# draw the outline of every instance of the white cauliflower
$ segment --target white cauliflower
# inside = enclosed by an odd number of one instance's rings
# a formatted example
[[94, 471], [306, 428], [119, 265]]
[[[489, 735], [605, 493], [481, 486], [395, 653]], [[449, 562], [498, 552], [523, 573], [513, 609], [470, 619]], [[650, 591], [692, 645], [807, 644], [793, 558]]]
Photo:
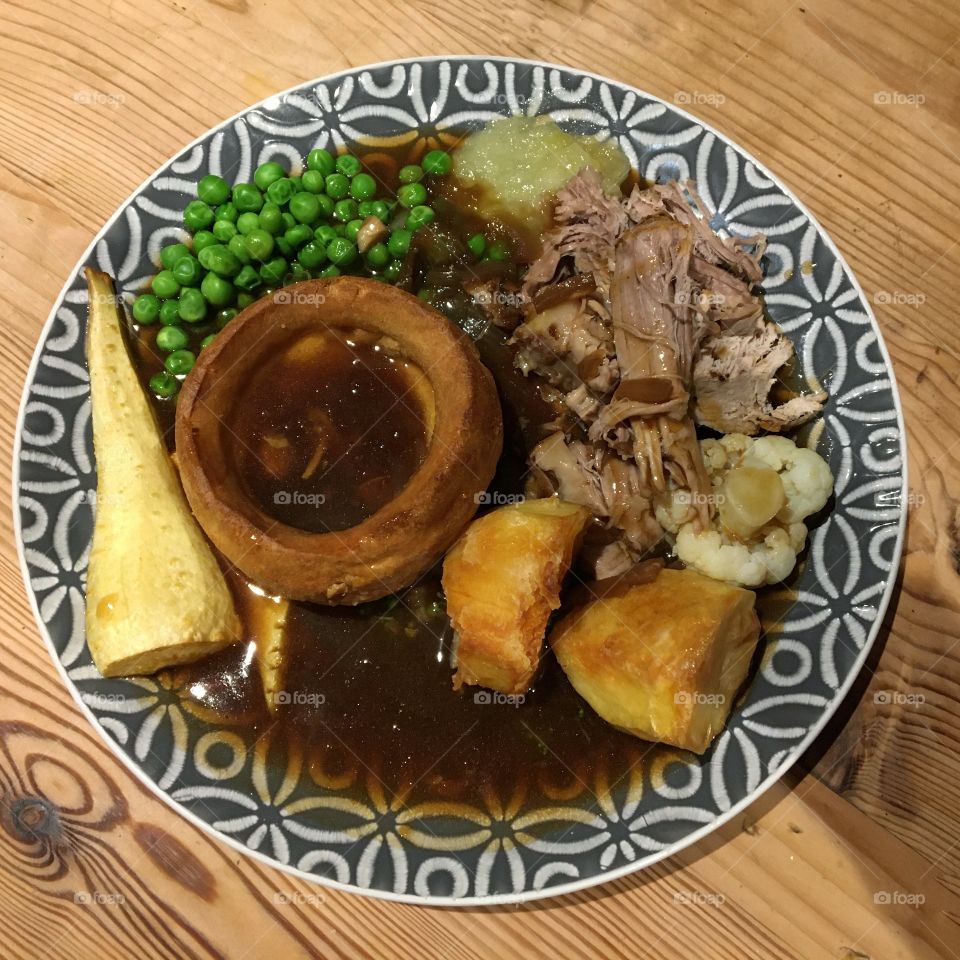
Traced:
[[[689, 491], [673, 491], [658, 497], [655, 503], [656, 518], [666, 530], [676, 536], [676, 556], [685, 564], [712, 578], [751, 587], [780, 582], [789, 576], [806, 541], [807, 529], [803, 520], [822, 509], [832, 493], [833, 477], [827, 464], [817, 453], [781, 436], [748, 437], [742, 434], [731, 434], [716, 440], [709, 439], [701, 442], [703, 457], [712, 484], [711, 501], [712, 512], [711, 527], [698, 532], [694, 525], [694, 505]], [[740, 467], [775, 471], [782, 485], [783, 501], [775, 515], [745, 537], [734, 534], [724, 523], [724, 485], [731, 471]]]

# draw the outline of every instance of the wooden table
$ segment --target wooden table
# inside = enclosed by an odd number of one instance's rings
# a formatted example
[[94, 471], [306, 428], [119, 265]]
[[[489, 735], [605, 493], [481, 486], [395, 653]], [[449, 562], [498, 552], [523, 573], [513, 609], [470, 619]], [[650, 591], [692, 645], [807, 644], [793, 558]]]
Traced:
[[[204, 2], [2, 0], [0, 7], [0, 144], [3, 165], [0, 264], [3, 331], [0, 425], [4, 450], [10, 450], [22, 383], [43, 321], [63, 281], [99, 226], [136, 185], [182, 144], [249, 103], [307, 78], [367, 62], [420, 54], [489, 52], [565, 62], [632, 83], [672, 101], [683, 92], [697, 97], [689, 107], [755, 153], [792, 187], [836, 240], [870, 295], [894, 358], [910, 432], [911, 517], [900, 591], [875, 656], [840, 716], [805, 763], [736, 822], [667, 863], [591, 892], [516, 908], [446, 911], [385, 903], [315, 888], [245, 858], [180, 819], [126, 772], [80, 715], [54, 671], [28, 608], [13, 545], [10, 509], [1, 510], [0, 605], [4, 611], [0, 679], [0, 955], [12, 958], [251, 957], [417, 957], [908, 958], [960, 956], [960, 471], [960, 362], [957, 349], [960, 242], [960, 7], [926, 0], [891, 3], [755, 0], [735, 5], [617, 0], [489, 0], [484, 4], [389, 0], [302, 5], [232, 0]], [[60, 806], [67, 831], [57, 845], [34, 843], [14, 831], [7, 797], [41, 791]], [[123, 897], [122, 903], [76, 904], [72, 893], [89, 877]], [[69, 817], [86, 789], [108, 815], [96, 830]], [[10, 465], [4, 457], [2, 488], [8, 491]]]

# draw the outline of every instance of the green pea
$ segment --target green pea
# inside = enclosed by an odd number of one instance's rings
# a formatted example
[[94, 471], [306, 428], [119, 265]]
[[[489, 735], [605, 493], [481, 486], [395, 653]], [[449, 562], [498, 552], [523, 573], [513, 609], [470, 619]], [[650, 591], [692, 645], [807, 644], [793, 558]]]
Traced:
[[331, 264], [319, 273], [317, 277], [325, 279], [338, 276], [342, 273], [337, 266]]
[[486, 247], [486, 239], [482, 233], [476, 233], [469, 238], [466, 243], [467, 247], [475, 256], [479, 257], [484, 254]]
[[325, 193], [316, 195], [320, 208], [320, 212], [321, 218], [329, 219], [333, 214], [335, 207], [335, 201]]
[[287, 211], [283, 211], [282, 216], [282, 224], [285, 231], [297, 225], [297, 221], [295, 217]]
[[295, 261], [290, 264], [290, 270], [288, 275], [284, 282], [286, 283], [301, 282], [312, 278], [309, 270], [298, 262]]
[[338, 201], [335, 205], [333, 213], [333, 217], [336, 221], [345, 223], [358, 217], [358, 207], [356, 201], [348, 198]]
[[413, 207], [407, 217], [406, 225], [408, 229], [413, 231], [430, 222], [435, 218], [435, 212], [431, 207], [424, 205], [418, 205]]
[[215, 219], [218, 221], [225, 221], [235, 223], [239, 215], [236, 207], [231, 201], [218, 205], [215, 211]]
[[175, 376], [185, 375], [190, 372], [196, 362], [196, 358], [193, 352], [185, 349], [180, 349], [169, 354], [165, 361], [165, 367], [167, 372]]
[[162, 270], [156, 274], [151, 283], [153, 293], [160, 299], [170, 299], [176, 297], [179, 293], [180, 289], [180, 285], [174, 276], [171, 270]]
[[[217, 312], [215, 320], [218, 330], [222, 329], [237, 315], [238, 311], [236, 308], [229, 307], [221, 309]], [[242, 293], [238, 295], [238, 304], [241, 297], [247, 295]]]
[[252, 231], [260, 228], [260, 223], [258, 215], [252, 212], [246, 212], [239, 215], [237, 222], [237, 228], [239, 233], [243, 235], [249, 234]]
[[445, 175], [450, 172], [452, 165], [452, 161], [450, 155], [444, 151], [440, 150], [432, 150], [425, 155], [422, 159], [422, 165], [425, 172], [432, 175]]
[[333, 173], [326, 176], [325, 181], [325, 190], [327, 195], [334, 200], [339, 200], [345, 198], [349, 192], [350, 183], [347, 177], [341, 173]]
[[335, 166], [335, 161], [330, 152], [322, 148], [316, 148], [308, 153], [306, 163], [308, 170], [314, 171], [318, 172], [324, 176], [334, 172]]
[[164, 399], [170, 398], [178, 392], [179, 386], [179, 382], [175, 377], [164, 371], [156, 374], [151, 377], [149, 383], [150, 390], [159, 398]]
[[184, 225], [189, 231], [194, 232], [207, 228], [214, 221], [214, 211], [208, 204], [201, 200], [195, 200], [188, 203], [184, 211], [183, 218]]
[[237, 306], [238, 310], [242, 310], [254, 302], [256, 296], [248, 292], [240, 292], [237, 297]]
[[206, 247], [214, 245], [219, 242], [213, 233], [207, 230], [203, 230], [194, 234], [193, 243], [194, 254], [198, 256], [201, 251]]
[[181, 320], [190, 323], [196, 323], [202, 320], [206, 315], [207, 303], [201, 291], [194, 287], [184, 289], [181, 293], [179, 301], [179, 311]]
[[389, 282], [395, 282], [400, 276], [403, 266], [403, 261], [394, 258], [386, 267], [383, 271], [382, 276]]
[[260, 269], [260, 275], [263, 281], [267, 283], [281, 283], [288, 270], [288, 265], [287, 260], [282, 257], [277, 257], [262, 265]]
[[171, 299], [163, 302], [160, 307], [159, 315], [160, 323], [165, 326], [174, 325], [180, 323], [179, 310], [179, 304], [177, 300]]
[[412, 231], [410, 230], [401, 228], [393, 231], [388, 238], [387, 245], [389, 252], [393, 257], [402, 258], [408, 251], [412, 237]]
[[323, 174], [317, 170], [308, 169], [301, 176], [301, 184], [304, 191], [315, 194], [319, 194], [323, 192], [325, 184], [325, 179]]
[[272, 203], [268, 203], [263, 206], [258, 216], [260, 228], [273, 235], [281, 233], [283, 229], [282, 216], [280, 208], [276, 205]]
[[249, 264], [252, 259], [246, 247], [245, 237], [238, 234], [230, 239], [227, 245], [228, 249], [238, 260], [242, 264]]
[[346, 223], [342, 236], [346, 239], [352, 242], [355, 242], [360, 229], [364, 222], [358, 218]]
[[284, 233], [284, 238], [292, 249], [298, 249], [305, 244], [314, 239], [314, 232], [309, 225], [298, 223]]
[[487, 251], [487, 255], [490, 260], [501, 261], [507, 260], [510, 254], [510, 249], [507, 243], [502, 240], [495, 240], [490, 243]]
[[161, 249], [160, 256], [160, 262], [163, 269], [172, 269], [177, 260], [184, 256], [191, 255], [189, 247], [182, 243], [175, 243], [166, 246]]
[[290, 176], [289, 178], [292, 189], [295, 194], [303, 190], [302, 183], [302, 179], [300, 175]]
[[358, 254], [356, 244], [345, 238], [338, 238], [331, 241], [326, 248], [327, 257], [334, 266], [346, 266], [354, 262]]
[[256, 229], [247, 234], [244, 238], [244, 245], [251, 258], [263, 262], [269, 260], [274, 250], [274, 236], [265, 229]]
[[212, 232], [216, 239], [222, 243], [227, 243], [232, 237], [238, 233], [235, 223], [225, 220], [218, 220], [213, 223]]
[[199, 180], [197, 190], [198, 198], [207, 204], [214, 207], [227, 201], [230, 195], [230, 187], [224, 179], [214, 174], [208, 174]]
[[422, 204], [426, 201], [427, 193], [425, 188], [422, 184], [416, 183], [410, 183], [400, 187], [397, 192], [397, 198], [401, 205], [409, 209]]
[[390, 219], [391, 209], [388, 203], [383, 200], [377, 200], [372, 202], [371, 211], [371, 215], [375, 216], [385, 223]]
[[200, 285], [200, 291], [209, 304], [216, 307], [223, 307], [230, 303], [234, 295], [234, 289], [233, 284], [212, 272], [206, 275]]
[[373, 268], [380, 268], [384, 267], [389, 263], [391, 256], [386, 244], [379, 242], [373, 245], [366, 251], [365, 255], [368, 262]]
[[309, 270], [317, 269], [327, 258], [327, 254], [324, 245], [317, 241], [313, 240], [302, 247], [298, 254], [298, 260], [301, 265]]
[[202, 267], [222, 277], [233, 277], [240, 271], [242, 263], [231, 251], [229, 246], [218, 244], [205, 248], [200, 252], [199, 260]]
[[260, 283], [260, 276], [256, 268], [249, 264], [244, 266], [233, 280], [234, 286], [240, 290], [245, 291], [250, 291]]
[[189, 342], [189, 335], [179, 326], [167, 326], [160, 329], [157, 334], [156, 341], [157, 347], [167, 353], [184, 348]]
[[266, 191], [268, 200], [280, 207], [285, 206], [293, 195], [294, 193], [293, 185], [289, 178], [284, 177], [273, 182], [269, 186]]
[[202, 272], [201, 264], [196, 257], [190, 256], [179, 258], [171, 271], [174, 277], [181, 286], [193, 286], [199, 282]]
[[286, 176], [286, 172], [279, 162], [269, 161], [259, 165], [254, 174], [254, 184], [262, 191], [266, 191], [271, 184]]
[[341, 174], [349, 178], [356, 176], [361, 170], [362, 166], [358, 158], [351, 154], [347, 153], [338, 157], [336, 161], [336, 170]]
[[325, 245], [337, 236], [335, 228], [327, 224], [325, 224], [316, 228], [314, 232], [314, 238]]
[[214, 342], [216, 335], [215, 333], [211, 333], [202, 340], [200, 346], [201, 350], [209, 346]]
[[263, 196], [259, 189], [254, 185], [249, 183], [238, 183], [233, 187], [232, 200], [239, 212], [259, 212], [263, 204]]
[[296, 248], [287, 240], [285, 236], [275, 238], [275, 243], [276, 251], [283, 257], [289, 260], [294, 254]]
[[310, 224], [319, 219], [320, 211], [320, 205], [316, 195], [304, 192], [293, 195], [289, 204], [290, 213], [301, 223]]
[[255, 184], [247, 182], [239, 182], [232, 187], [231, 200], [238, 212], [238, 216], [247, 213], [258, 213], [264, 201], [263, 193], [259, 190]]
[[401, 184], [415, 183], [420, 181], [425, 173], [419, 164], [409, 164], [401, 167], [398, 173], [398, 179]]
[[142, 294], [135, 299], [133, 304], [132, 311], [133, 318], [138, 324], [145, 325], [151, 325], [157, 322], [160, 313], [161, 303], [158, 297], [153, 294]]
[[376, 195], [376, 182], [370, 174], [360, 172], [352, 178], [350, 185], [350, 193], [353, 198], [359, 201], [364, 200], [370, 200]]

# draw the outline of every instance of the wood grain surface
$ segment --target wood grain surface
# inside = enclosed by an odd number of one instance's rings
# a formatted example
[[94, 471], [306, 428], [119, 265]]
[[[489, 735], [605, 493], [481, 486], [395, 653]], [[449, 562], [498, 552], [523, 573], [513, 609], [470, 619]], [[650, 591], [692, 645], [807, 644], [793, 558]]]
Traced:
[[[445, 911], [381, 902], [310, 887], [244, 857], [179, 818], [125, 770], [85, 722], [57, 677], [28, 609], [16, 559], [9, 503], [0, 512], [0, 956], [11, 958], [401, 957], [916, 958], [960, 956], [960, 394], [956, 307], [960, 299], [960, 5], [933, 0], [695, 3], [690, 0], [495, 0], [477, 3], [387, 0], [295, 5], [287, 2], [140, 0], [0, 2], [0, 301], [2, 308], [0, 436], [10, 451], [23, 379], [52, 301], [96, 230], [137, 184], [183, 144], [251, 102], [313, 76], [373, 61], [422, 54], [485, 52], [553, 60], [605, 74], [685, 105], [755, 153], [793, 188], [838, 242], [872, 300], [894, 359], [910, 436], [911, 513], [902, 582], [878, 649], [843, 711], [803, 764], [740, 819], [687, 852], [645, 873], [586, 893], [521, 907]], [[2, 489], [10, 488], [10, 455], [0, 465]]]

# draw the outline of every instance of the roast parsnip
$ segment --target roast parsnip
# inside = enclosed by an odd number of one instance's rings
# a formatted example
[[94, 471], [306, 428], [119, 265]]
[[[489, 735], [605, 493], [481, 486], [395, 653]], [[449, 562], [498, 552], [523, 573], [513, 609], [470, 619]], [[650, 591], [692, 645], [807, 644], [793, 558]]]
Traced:
[[129, 356], [111, 277], [88, 268], [89, 310], [87, 352], [91, 388], [93, 433], [98, 475], [96, 518], [88, 570], [86, 604], [87, 639], [95, 664], [104, 676], [143, 674], [201, 658], [240, 638], [240, 626], [232, 596], [214, 556], [188, 506], [153, 413]]

